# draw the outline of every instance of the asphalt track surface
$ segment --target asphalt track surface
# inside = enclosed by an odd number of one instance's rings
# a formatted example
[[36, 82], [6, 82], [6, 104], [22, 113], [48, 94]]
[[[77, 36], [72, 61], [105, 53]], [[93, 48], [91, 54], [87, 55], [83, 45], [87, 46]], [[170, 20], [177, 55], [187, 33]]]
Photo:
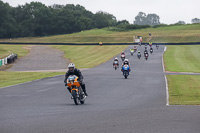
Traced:
[[61, 70], [66, 69], [67, 64], [69, 64], [69, 60], [66, 60], [64, 57], [64, 52], [62, 52], [56, 49], [52, 48], [48, 46], [32, 46], [32, 47], [29, 54], [28, 55], [24, 57], [19, 59], [9, 70], [10, 71], [27, 71], [31, 72], [38, 71], [47, 71], [52, 70], [56, 71], [57, 70]]
[[[131, 74], [126, 80], [121, 74], [120, 70], [114, 70], [112, 67], [112, 60], [92, 69], [86, 70], [83, 71], [84, 78], [89, 96], [84, 105], [74, 105], [69, 93], [63, 85], [64, 76], [59, 76], [40, 80], [15, 86], [0, 89], [0, 133], [78, 133], [76, 132], [85, 133], [200, 133], [200, 106], [166, 106], [166, 87], [162, 63], [163, 47], [160, 47], [157, 51], [154, 47], [154, 53], [150, 56], [148, 61], [144, 60], [143, 55], [139, 61], [135, 55], [131, 57], [127, 49], [126, 53], [132, 68]], [[143, 46], [139, 48], [143, 52], [144, 47]]]

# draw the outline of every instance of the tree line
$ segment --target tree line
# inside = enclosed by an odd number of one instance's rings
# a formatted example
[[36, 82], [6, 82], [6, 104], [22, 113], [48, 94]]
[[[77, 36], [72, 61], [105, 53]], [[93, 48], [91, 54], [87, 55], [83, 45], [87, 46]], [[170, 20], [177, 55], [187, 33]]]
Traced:
[[[5, 38], [26, 37], [45, 36], [62, 34], [66, 34], [97, 28], [111, 27], [110, 29], [121, 31], [135, 29], [147, 28], [151, 26], [155, 26], [160, 25], [160, 17], [156, 14], [146, 14], [140, 11], [135, 18], [134, 24], [131, 24], [126, 20], [117, 21], [115, 16], [106, 12], [100, 11], [95, 14], [87, 10], [81, 5], [76, 5], [72, 4], [62, 5], [55, 4], [51, 6], [47, 6], [39, 2], [35, 2], [27, 3], [24, 5], [20, 5], [16, 7], [12, 7], [7, 3], [5, 3], [1, 0], [0, 1], [0, 38]], [[200, 23], [200, 19], [196, 18], [192, 20], [192, 23]], [[178, 24], [184, 24], [184, 21], [179, 21]]]
[[0, 38], [26, 37], [35, 36], [43, 36], [61, 34], [65, 34], [77, 32], [84, 30], [87, 30], [95, 28], [102, 28], [110, 26], [115, 26], [117, 23], [116, 17], [111, 14], [104, 12], [100, 11], [94, 14], [83, 7], [84, 6], [70, 4], [66, 5], [57, 5], [47, 6], [39, 2], [34, 2], [28, 3], [24, 5], [20, 5], [17, 7], [11, 7], [8, 3], [4, 3], [0, 0]]

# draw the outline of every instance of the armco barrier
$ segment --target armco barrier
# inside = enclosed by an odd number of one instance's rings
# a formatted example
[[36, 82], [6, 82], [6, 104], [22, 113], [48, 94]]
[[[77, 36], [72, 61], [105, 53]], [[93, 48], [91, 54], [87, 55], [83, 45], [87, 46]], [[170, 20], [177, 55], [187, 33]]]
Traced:
[[[28, 43], [12, 42], [0, 42], [0, 46], [1, 44], [14, 45], [20, 45], [18, 44], [25, 45], [99, 45], [99, 43]], [[200, 42], [188, 42], [184, 43], [152, 43], [152, 45], [157, 45], [155, 44], [162, 45], [200, 45]], [[103, 45], [136, 45], [139, 43], [103, 43], [102, 41]], [[142, 43], [142, 45], [147, 44], [149, 43]]]

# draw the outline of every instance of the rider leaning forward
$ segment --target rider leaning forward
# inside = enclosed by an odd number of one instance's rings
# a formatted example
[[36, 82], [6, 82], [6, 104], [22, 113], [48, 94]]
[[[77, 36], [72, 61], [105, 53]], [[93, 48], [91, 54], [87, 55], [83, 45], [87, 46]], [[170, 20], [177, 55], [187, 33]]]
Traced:
[[[65, 75], [65, 78], [64, 83], [67, 84], [67, 78], [71, 75], [76, 75], [78, 78], [78, 80], [86, 96], [88, 96], [88, 94], [87, 94], [85, 85], [83, 81], [83, 76], [80, 70], [74, 67], [76, 66], [72, 63], [71, 62], [68, 66], [68, 70]], [[71, 94], [71, 90], [68, 86], [67, 88]]]

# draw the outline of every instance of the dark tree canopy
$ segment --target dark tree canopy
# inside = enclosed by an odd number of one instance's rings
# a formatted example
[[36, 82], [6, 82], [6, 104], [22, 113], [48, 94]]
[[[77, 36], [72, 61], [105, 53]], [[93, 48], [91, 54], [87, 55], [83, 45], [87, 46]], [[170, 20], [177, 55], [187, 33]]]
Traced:
[[122, 21], [118, 21], [117, 24], [118, 25], [129, 25], [130, 23], [126, 20], [120, 20]]
[[61, 34], [65, 34], [82, 31], [83, 30], [87, 30], [95, 28], [102, 28], [110, 26], [115, 26], [117, 23], [116, 17], [111, 14], [102, 11], [95, 14], [85, 9], [83, 6], [70, 4], [65, 5], [61, 5], [55, 4], [51, 6], [47, 6], [39, 2], [34, 2], [28, 3], [24, 5], [20, 5], [16, 7], [12, 7], [7, 3], [5, 3], [0, 0], [0, 38], [26, 37], [35, 36], [43, 36]]

